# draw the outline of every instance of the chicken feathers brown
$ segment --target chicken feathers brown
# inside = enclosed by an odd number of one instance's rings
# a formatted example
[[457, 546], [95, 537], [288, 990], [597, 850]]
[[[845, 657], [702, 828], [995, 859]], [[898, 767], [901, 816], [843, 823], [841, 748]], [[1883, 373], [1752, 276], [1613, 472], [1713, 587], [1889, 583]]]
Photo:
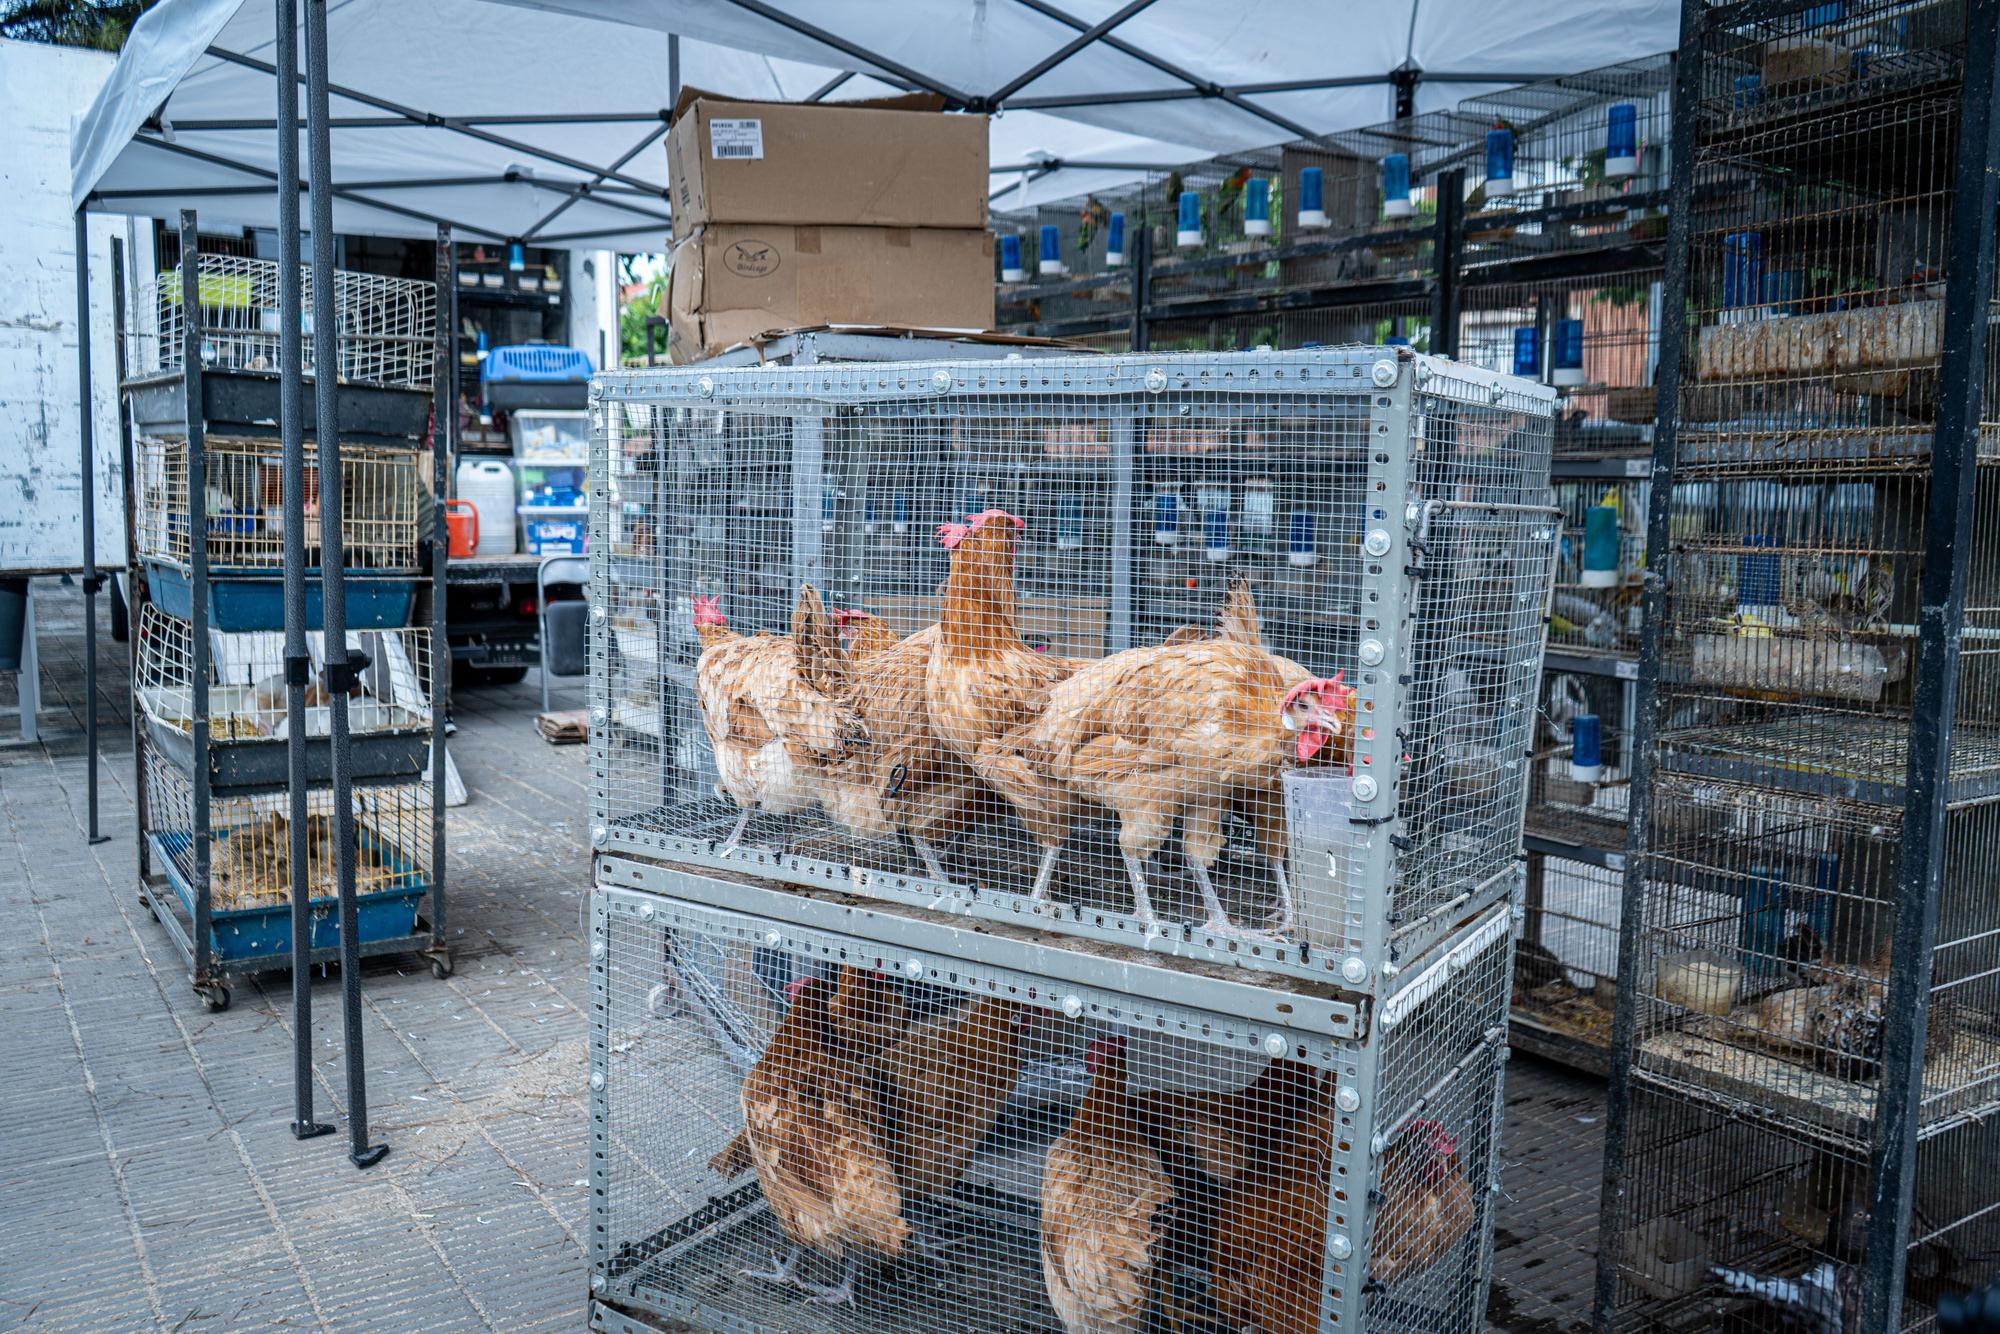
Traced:
[[1125, 1090], [1126, 1062], [1121, 1038], [1094, 1041], [1089, 1052], [1094, 1074], [1090, 1089], [1062, 1136], [1051, 1146], [1042, 1176], [1040, 1252], [1048, 1297], [1069, 1334], [1130, 1334], [1144, 1327], [1163, 1215], [1172, 1202], [1173, 1185]]
[[1316, 1091], [1278, 1150], [1254, 1165], [1218, 1210], [1213, 1256], [1214, 1290], [1219, 1321], [1231, 1329], [1255, 1328], [1265, 1334], [1308, 1334], [1317, 1329], [1334, 1124], [1330, 1086]]
[[904, 1200], [915, 1201], [938, 1195], [959, 1181], [969, 1160], [995, 1124], [1020, 1075], [1024, 1056], [1023, 1033], [1033, 1012], [1011, 1002], [983, 998], [948, 1015], [917, 1026], [883, 1056], [876, 1071], [884, 1141]]

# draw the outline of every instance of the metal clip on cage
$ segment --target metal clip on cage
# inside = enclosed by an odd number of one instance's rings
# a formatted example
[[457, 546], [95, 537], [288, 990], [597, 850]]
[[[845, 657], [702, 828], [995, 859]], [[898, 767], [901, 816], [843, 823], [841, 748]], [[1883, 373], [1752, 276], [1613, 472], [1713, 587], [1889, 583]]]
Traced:
[[[1558, 518], [1549, 502], [1552, 390], [1395, 347], [1290, 352], [629, 371], [598, 377], [592, 482], [594, 846], [612, 852], [1017, 924], [1167, 954], [1386, 993], [1429, 948], [1513, 887]], [[725, 663], [782, 657], [766, 685], [822, 670], [816, 694], [851, 733], [776, 732], [725, 702], [747, 679]], [[948, 682], [928, 645], [951, 642]], [[1016, 671], [1032, 699], [1008, 695]]]

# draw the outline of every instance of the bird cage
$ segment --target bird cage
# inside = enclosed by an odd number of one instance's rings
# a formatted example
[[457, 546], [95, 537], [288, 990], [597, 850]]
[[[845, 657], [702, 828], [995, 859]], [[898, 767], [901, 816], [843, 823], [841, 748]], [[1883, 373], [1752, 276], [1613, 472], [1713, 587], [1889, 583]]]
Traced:
[[[155, 917], [186, 942], [183, 951], [217, 967], [247, 970], [291, 965], [292, 854], [287, 795], [282, 788], [259, 795], [215, 795], [200, 803], [190, 773], [160, 748], [141, 740], [144, 778], [143, 835], [166, 884], [149, 886], [145, 898]], [[430, 939], [416, 928], [418, 909], [432, 884], [432, 785], [421, 781], [355, 787], [352, 799], [356, 893], [360, 907], [359, 930], [363, 954], [409, 951]], [[338, 940], [335, 812], [330, 788], [313, 787], [307, 796], [307, 869], [314, 962], [335, 958]]]
[[[207, 771], [214, 791], [252, 789], [287, 782], [289, 729], [282, 634], [209, 632], [207, 654], [196, 654], [193, 625], [148, 602], [140, 606], [135, 654], [135, 692], [150, 744], [191, 771], [196, 717], [206, 716]], [[352, 774], [360, 780], [420, 777], [429, 758], [432, 690], [431, 629], [427, 627], [347, 633], [348, 659], [359, 655], [359, 669], [348, 701]], [[324, 781], [331, 770], [326, 745], [330, 727], [325, 636], [317, 629], [307, 634], [306, 736], [319, 744], [309, 748], [308, 781]], [[194, 681], [205, 675], [208, 686], [205, 712], [197, 707]]]
[[595, 826], [603, 849], [959, 911], [1172, 953], [1378, 988], [1464, 914], [1506, 893], [1519, 847], [1528, 748], [1557, 526], [1547, 499], [1550, 391], [1395, 348], [1286, 353], [629, 372], [597, 380], [593, 505]]
[[[1619, 1019], [1631, 1114], [1614, 1101], [1609, 1154], [1621, 1185], [1607, 1210], [1602, 1253], [1621, 1328], [1727, 1318], [1761, 1330], [1807, 1316], [1830, 1328], [1929, 1329], [1939, 1292], [1992, 1280], [2000, 1176], [2000, 912], [1993, 850], [2000, 845], [2000, 546], [2000, 397], [1993, 392], [1992, 198], [1959, 199], [1968, 177], [1986, 191], [2000, 154], [1988, 130], [1996, 15], [1985, 2], [1690, 9], [1677, 130], [1687, 249], [1670, 260], [1662, 366], [1676, 373], [1663, 400], [1651, 513], [1648, 582], [1659, 585], [1641, 678], [1632, 825], [1645, 839], [1628, 881]], [[1661, 1280], [1668, 1250], [1700, 1258], [1685, 1286]], [[1987, 384], [1983, 404], [1947, 387]]]
[[[1156, 1327], [1440, 1333], [1483, 1330], [1510, 949], [1506, 906], [1475, 916], [1366, 1023], [1330, 989], [1275, 990], [1240, 971], [1158, 1000], [1186, 977], [1144, 962], [1044, 949], [1022, 932], [939, 925], [896, 944], [667, 898], [651, 889], [686, 882], [665, 867], [607, 858], [592, 903], [590, 1284], [599, 1312], [643, 1328], [681, 1320], [702, 1328], [965, 1331]], [[1072, 972], [1036, 973], [1037, 960]]]
[[[334, 273], [339, 379], [344, 383], [429, 391], [432, 382], [435, 341], [435, 286], [431, 282], [341, 270]], [[282, 270], [275, 260], [201, 252], [196, 293], [202, 366], [208, 372], [278, 373], [280, 366]], [[187, 318], [178, 269], [161, 272], [137, 297], [129, 336], [130, 372], [135, 378], [174, 373], [183, 366]], [[302, 367], [309, 380], [314, 375], [313, 280], [310, 266], [301, 264]]]
[[[282, 450], [276, 439], [209, 437], [202, 444], [205, 479], [202, 496], [209, 567], [218, 572], [276, 571], [283, 566]], [[345, 567], [356, 570], [417, 571], [419, 516], [427, 501], [423, 475], [428, 459], [414, 450], [347, 443], [340, 447]], [[142, 436], [138, 443], [137, 548], [143, 558], [185, 566], [190, 563], [189, 447], [186, 440]], [[319, 563], [318, 466], [310, 448], [305, 469], [306, 560]]]

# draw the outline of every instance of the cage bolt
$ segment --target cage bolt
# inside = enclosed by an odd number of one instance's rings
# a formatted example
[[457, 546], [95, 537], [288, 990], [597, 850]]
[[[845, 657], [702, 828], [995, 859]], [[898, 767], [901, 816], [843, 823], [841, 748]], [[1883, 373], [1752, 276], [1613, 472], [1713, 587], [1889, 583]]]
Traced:
[[590, 1287], [595, 1291], [602, 1291], [605, 1285], [605, 1279], [603, 1275], [599, 1274], [592, 1274], [590, 1281]]
[[594, 845], [601, 846], [608, 840], [608, 830], [606, 826], [599, 824], [592, 827], [592, 841]]
[[1335, 1260], [1346, 1260], [1351, 1256], [1353, 1248], [1350, 1239], [1344, 1234], [1336, 1234], [1330, 1236], [1328, 1242], [1328, 1252]]
[[921, 979], [925, 971], [924, 961], [918, 957], [911, 957], [904, 965], [905, 972], [911, 979]]
[[1358, 1092], [1351, 1087], [1342, 1086], [1336, 1094], [1336, 1105], [1342, 1112], [1351, 1113], [1356, 1112], [1360, 1106], [1360, 1098]]
[[1340, 971], [1343, 978], [1352, 983], [1359, 984], [1367, 978], [1368, 970], [1365, 961], [1358, 956], [1351, 956], [1343, 961]]
[[1372, 1138], [1370, 1147], [1372, 1155], [1379, 1157], [1386, 1151], [1387, 1141], [1384, 1135], [1377, 1133]]
[[764, 940], [767, 947], [775, 948], [779, 946], [782, 940], [782, 934], [777, 930], [773, 929], [765, 933]]
[[1168, 378], [1166, 373], [1163, 369], [1155, 368], [1148, 371], [1145, 377], [1144, 384], [1147, 391], [1155, 394], [1163, 392], [1167, 388]]
[[1371, 556], [1380, 557], [1386, 555], [1391, 550], [1392, 540], [1388, 532], [1383, 529], [1375, 529], [1367, 534], [1364, 544], [1364, 550]]
[[602, 958], [605, 952], [605, 946], [603, 940], [593, 940], [591, 947], [591, 954], [593, 958]]
[[1383, 644], [1378, 640], [1372, 638], [1363, 641], [1358, 647], [1357, 655], [1361, 663], [1370, 666], [1378, 665], [1384, 660], [1385, 652]]
[[1428, 366], [1420, 363], [1415, 370], [1415, 382], [1420, 386], [1427, 384], [1431, 379], [1433, 374]]
[[947, 369], [937, 369], [931, 377], [931, 387], [938, 393], [948, 392], [953, 386], [953, 377]]
[[1274, 1058], [1283, 1056], [1286, 1052], [1289, 1045], [1283, 1035], [1276, 1033], [1268, 1034], [1262, 1045], [1266, 1054]]
[[601, 725], [605, 723], [607, 718], [606, 710], [602, 707], [597, 707], [592, 710], [591, 717], [593, 724]]
[[605, 618], [605, 608], [601, 605], [594, 605], [591, 610], [592, 619], [601, 623]]
[[1354, 798], [1361, 801], [1371, 801], [1376, 797], [1378, 790], [1378, 784], [1372, 776], [1362, 775], [1353, 779], [1352, 790]]
[[639, 911], [639, 916], [644, 920], [651, 920], [655, 915], [655, 907], [651, 903], [641, 904]]
[[1064, 998], [1061, 1004], [1061, 1009], [1066, 1016], [1072, 1019], [1078, 1018], [1083, 1011], [1084, 1005], [1080, 998], [1074, 995], [1069, 995]]
[[701, 397], [705, 399], [712, 398], [715, 392], [715, 383], [712, 377], [704, 376], [698, 381], [698, 391]]
[[590, 1085], [593, 1090], [601, 1090], [605, 1085], [605, 1077], [601, 1071], [593, 1071], [590, 1076]]
[[1387, 389], [1397, 381], [1397, 369], [1394, 363], [1388, 360], [1382, 360], [1374, 363], [1371, 374], [1373, 385]]

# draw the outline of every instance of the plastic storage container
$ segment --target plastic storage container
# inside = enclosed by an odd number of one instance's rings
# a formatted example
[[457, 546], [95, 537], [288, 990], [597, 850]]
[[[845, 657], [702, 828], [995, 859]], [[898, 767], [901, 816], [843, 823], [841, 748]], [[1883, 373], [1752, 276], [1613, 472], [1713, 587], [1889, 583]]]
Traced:
[[568, 554], [582, 554], [587, 548], [588, 512], [585, 506], [534, 504], [522, 506], [519, 511], [524, 549], [531, 555]]
[[509, 555], [516, 553], [516, 478], [509, 462], [495, 459], [468, 459], [461, 462], [456, 473], [457, 498], [470, 502], [478, 513], [478, 539], [475, 554], [480, 557]]
[[580, 463], [586, 461], [590, 451], [589, 414], [585, 411], [530, 409], [519, 409], [509, 415], [511, 446], [516, 460], [574, 460]]

